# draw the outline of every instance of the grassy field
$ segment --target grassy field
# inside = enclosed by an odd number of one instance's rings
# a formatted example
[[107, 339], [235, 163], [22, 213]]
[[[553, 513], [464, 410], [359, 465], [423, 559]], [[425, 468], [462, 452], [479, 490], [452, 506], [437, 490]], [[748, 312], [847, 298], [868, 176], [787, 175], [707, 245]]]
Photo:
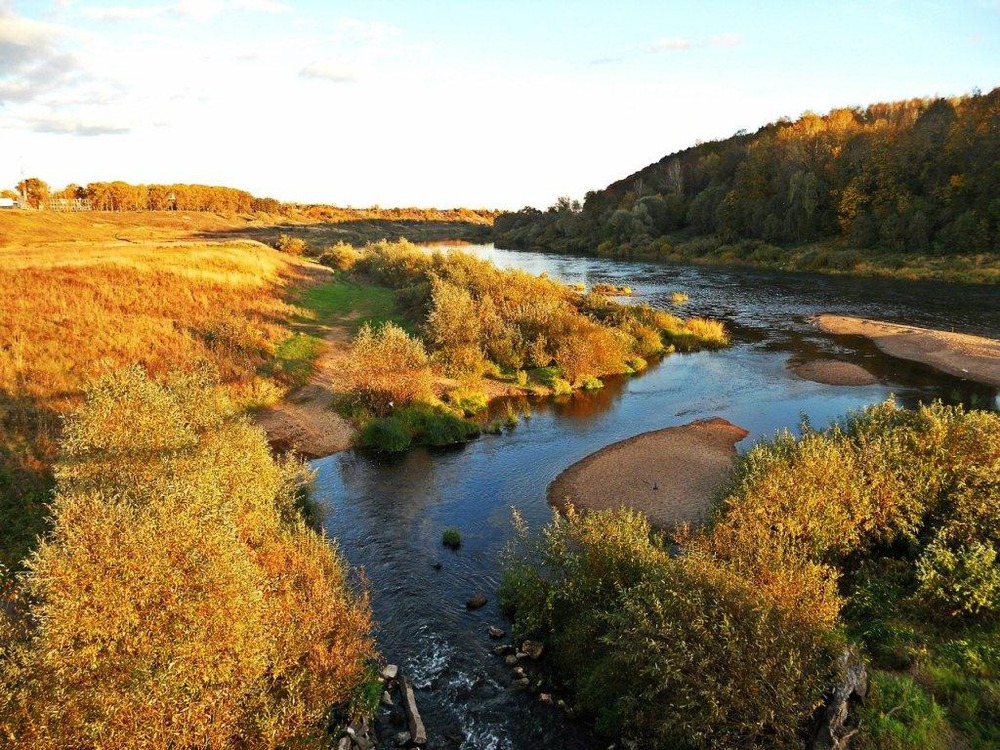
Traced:
[[233, 220], [208, 214], [65, 214], [18, 212], [0, 216], [0, 383], [0, 543], [0, 565], [15, 568], [40, 532], [51, 485], [50, 471], [61, 415], [77, 404], [86, 382], [135, 361], [154, 375], [207, 362], [216, 368], [232, 394], [244, 405], [274, 401], [296, 380], [266, 366], [281, 351], [296, 371], [313, 352], [289, 345], [292, 321], [311, 314], [288, 301], [293, 291], [329, 278], [329, 272], [253, 241], [214, 241], [188, 239], [192, 233], [231, 225]]

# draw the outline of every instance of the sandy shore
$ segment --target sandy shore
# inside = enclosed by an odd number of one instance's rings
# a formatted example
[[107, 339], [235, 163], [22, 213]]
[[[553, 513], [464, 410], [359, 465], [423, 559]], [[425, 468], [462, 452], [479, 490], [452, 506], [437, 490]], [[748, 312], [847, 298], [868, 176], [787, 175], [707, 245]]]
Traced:
[[822, 314], [813, 319], [815, 324], [826, 333], [863, 336], [873, 341], [880, 350], [891, 356], [922, 363], [949, 374], [988, 385], [1000, 387], [1000, 340], [976, 336], [838, 315]]
[[791, 360], [788, 365], [798, 377], [827, 385], [846, 386], [862, 386], [874, 384], [878, 382], [877, 378], [859, 365], [836, 360], [817, 360], [798, 364]]
[[731, 470], [736, 453], [735, 444], [747, 436], [747, 431], [718, 417], [642, 434], [608, 446], [567, 468], [548, 487], [548, 501], [559, 508], [571, 504], [580, 509], [614, 509], [624, 505], [644, 512], [656, 528], [669, 529], [684, 523], [696, 524], [704, 521], [715, 489]]

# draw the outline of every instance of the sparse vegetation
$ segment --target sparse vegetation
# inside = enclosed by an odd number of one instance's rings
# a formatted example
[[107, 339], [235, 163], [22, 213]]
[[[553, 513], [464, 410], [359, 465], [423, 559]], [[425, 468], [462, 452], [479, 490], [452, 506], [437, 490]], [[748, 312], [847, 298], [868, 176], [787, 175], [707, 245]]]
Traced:
[[675, 291], [670, 294], [670, 300], [672, 304], [676, 305], [680, 305], [689, 301], [689, 295], [683, 292], [679, 292]]

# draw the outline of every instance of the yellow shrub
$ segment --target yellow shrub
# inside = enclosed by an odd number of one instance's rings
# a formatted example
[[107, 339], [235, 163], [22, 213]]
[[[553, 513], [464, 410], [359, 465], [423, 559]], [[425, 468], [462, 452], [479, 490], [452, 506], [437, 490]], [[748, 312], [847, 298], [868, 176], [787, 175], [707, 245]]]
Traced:
[[426, 351], [420, 341], [411, 337], [400, 327], [392, 323], [387, 323], [377, 330], [366, 324], [360, 330], [355, 340], [350, 365], [350, 376], [353, 392], [365, 407], [372, 409], [377, 415], [384, 415], [394, 406], [402, 405], [431, 394], [432, 376]]
[[0, 732], [19, 748], [277, 747], [294, 739], [319, 741], [328, 707], [346, 701], [363, 678], [364, 662], [373, 655], [367, 600], [351, 592], [336, 550], [303, 523], [293, 500], [304, 471], [300, 464], [274, 462], [262, 431], [234, 414], [211, 377], [196, 373], [162, 385], [148, 379], [138, 367], [95, 384], [79, 412], [67, 421], [53, 504], [54, 528], [29, 562], [25, 593], [31, 596], [30, 615], [37, 624], [25, 642], [3, 653], [3, 688], [0, 692]]

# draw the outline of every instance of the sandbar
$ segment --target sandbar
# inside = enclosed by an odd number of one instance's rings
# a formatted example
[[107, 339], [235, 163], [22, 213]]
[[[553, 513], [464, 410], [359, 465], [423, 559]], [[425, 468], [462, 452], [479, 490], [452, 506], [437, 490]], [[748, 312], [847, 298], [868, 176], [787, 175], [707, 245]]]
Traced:
[[705, 521], [715, 491], [732, 469], [736, 455], [735, 445], [749, 434], [746, 430], [717, 417], [645, 433], [605, 447], [567, 468], [548, 487], [548, 500], [556, 507], [564, 508], [570, 504], [581, 510], [616, 509], [623, 505], [644, 512], [654, 527], [669, 530], [683, 524], [695, 525]]
[[862, 336], [869, 339], [884, 353], [891, 356], [921, 363], [948, 374], [987, 385], [1000, 387], [1000, 340], [977, 336], [839, 315], [823, 314], [812, 319], [821, 330], [833, 334]]
[[816, 360], [800, 363], [789, 362], [789, 366], [797, 376], [804, 379], [823, 384], [839, 386], [862, 386], [876, 384], [878, 379], [862, 367], [856, 364], [835, 360]]

